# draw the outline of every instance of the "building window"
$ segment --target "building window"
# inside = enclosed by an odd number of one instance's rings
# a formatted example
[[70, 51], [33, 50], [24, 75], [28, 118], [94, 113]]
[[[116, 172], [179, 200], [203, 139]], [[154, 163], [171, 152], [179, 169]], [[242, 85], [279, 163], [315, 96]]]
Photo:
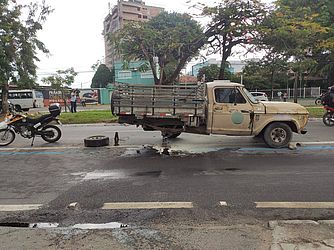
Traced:
[[118, 74], [118, 79], [131, 79], [132, 77], [132, 72], [130, 71], [119, 71]]
[[148, 16], [144, 15], [143, 14], [143, 19], [148, 19]]
[[153, 78], [153, 74], [151, 70], [149, 71], [148, 71], [141, 73], [141, 78], [145, 79], [149, 78]]

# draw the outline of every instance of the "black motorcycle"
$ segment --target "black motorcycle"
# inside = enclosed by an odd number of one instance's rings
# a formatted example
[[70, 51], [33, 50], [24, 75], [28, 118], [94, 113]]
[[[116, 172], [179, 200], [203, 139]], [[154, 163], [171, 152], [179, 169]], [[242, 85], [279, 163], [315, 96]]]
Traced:
[[34, 142], [35, 136], [41, 136], [44, 141], [51, 143], [58, 141], [61, 137], [61, 130], [55, 125], [49, 124], [55, 120], [58, 124], [61, 124], [58, 118], [61, 112], [61, 106], [57, 103], [56, 103], [49, 106], [49, 113], [37, 118], [30, 118], [24, 115], [16, 112], [22, 112], [22, 111], [10, 103], [10, 112], [5, 117], [4, 121], [0, 123], [0, 146], [6, 146], [10, 144], [14, 141], [16, 132], [25, 138], [32, 139], [31, 147]]

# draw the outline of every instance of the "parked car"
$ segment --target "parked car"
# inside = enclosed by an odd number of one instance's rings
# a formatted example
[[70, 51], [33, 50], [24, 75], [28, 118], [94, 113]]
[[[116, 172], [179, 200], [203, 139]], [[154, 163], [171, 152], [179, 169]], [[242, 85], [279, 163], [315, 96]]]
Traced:
[[98, 100], [96, 96], [95, 96], [91, 93], [84, 93], [81, 99], [81, 103], [84, 107], [87, 104], [98, 104]]
[[262, 92], [251, 92], [251, 93], [254, 97], [256, 100], [261, 101], [268, 101], [268, 98], [266, 93]]

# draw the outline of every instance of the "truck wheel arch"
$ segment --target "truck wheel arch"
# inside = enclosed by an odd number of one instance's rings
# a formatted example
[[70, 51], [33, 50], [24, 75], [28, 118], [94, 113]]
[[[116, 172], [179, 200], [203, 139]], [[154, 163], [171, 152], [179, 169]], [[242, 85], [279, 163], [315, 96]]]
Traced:
[[259, 134], [259, 135], [262, 134], [262, 136], [264, 132], [268, 126], [272, 124], [277, 122], [280, 123], [284, 123], [286, 124], [291, 128], [292, 132], [297, 133], [298, 133], [298, 131], [296, 123], [294, 121], [290, 120], [291, 121], [272, 121], [270, 122], [265, 126], [263, 128]]
[[281, 148], [285, 147], [291, 142], [293, 131], [289, 124], [285, 122], [280, 122], [276, 121], [278, 122], [273, 122], [269, 124], [266, 127], [263, 132], [263, 137], [264, 141], [269, 147], [274, 148]]

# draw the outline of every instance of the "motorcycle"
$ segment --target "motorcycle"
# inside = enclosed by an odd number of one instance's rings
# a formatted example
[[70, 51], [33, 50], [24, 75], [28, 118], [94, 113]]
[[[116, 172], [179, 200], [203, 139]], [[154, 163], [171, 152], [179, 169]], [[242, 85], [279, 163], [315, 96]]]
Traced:
[[60, 121], [57, 117], [61, 114], [61, 106], [57, 103], [56, 103], [49, 106], [49, 114], [42, 115], [42, 116], [34, 119], [20, 113], [23, 111], [11, 104], [9, 106], [9, 113], [5, 117], [4, 121], [0, 123], [0, 146], [6, 146], [12, 143], [15, 139], [15, 133], [19, 134], [23, 137], [28, 139], [32, 139], [31, 147], [33, 146], [34, 140], [36, 136], [41, 136], [43, 140], [50, 143], [54, 143], [60, 139], [62, 134], [60, 129], [56, 126], [49, 123], [55, 121], [61, 125]]
[[324, 108], [326, 111], [326, 112], [323, 116], [323, 123], [327, 126], [334, 126], [334, 108], [328, 106], [324, 106]]

